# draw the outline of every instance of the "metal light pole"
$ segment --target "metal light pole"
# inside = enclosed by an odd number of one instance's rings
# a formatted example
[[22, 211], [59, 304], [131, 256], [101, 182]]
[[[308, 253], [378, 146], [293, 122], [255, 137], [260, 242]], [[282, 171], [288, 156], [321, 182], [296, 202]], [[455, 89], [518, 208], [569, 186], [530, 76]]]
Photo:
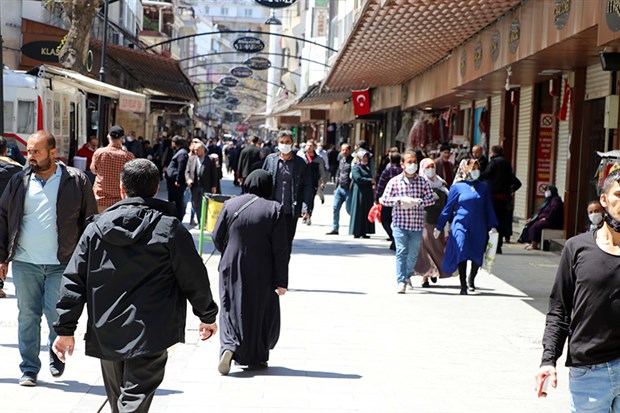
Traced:
[[[2, 74], [0, 76], [0, 102], [4, 103], [4, 87], [3, 76], [4, 72], [3, 55], [3, 51], [2, 22], [2, 15], [1, 11], [2, 5], [0, 2], [0, 70], [2, 70]], [[5, 131], [4, 126], [4, 104], [3, 107], [3, 111], [0, 117], [0, 136], [3, 136]]]
[[[101, 82], [105, 82], [105, 73], [106, 55], [107, 41], [108, 19], [108, 0], [104, 0], [104, 22], [102, 46], [101, 57], [101, 63], [99, 73], [99, 79]], [[104, 110], [105, 102], [105, 97], [99, 94], [98, 103], [98, 126], [97, 135], [100, 146], [105, 146], [104, 137], [105, 139], [105, 129], [104, 125], [105, 119], [105, 114]]]

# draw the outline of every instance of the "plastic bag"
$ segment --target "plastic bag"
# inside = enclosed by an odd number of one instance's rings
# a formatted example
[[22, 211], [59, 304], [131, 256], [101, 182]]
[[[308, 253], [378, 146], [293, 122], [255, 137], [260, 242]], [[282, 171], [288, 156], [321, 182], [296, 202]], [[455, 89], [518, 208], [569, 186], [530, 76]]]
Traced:
[[370, 210], [368, 214], [368, 221], [372, 223], [381, 223], [381, 215], [382, 205], [380, 204], [374, 204], [372, 208]]
[[490, 231], [486, 249], [483, 262], [483, 267], [486, 271], [490, 273], [495, 262], [497, 248], [499, 240], [499, 233]]

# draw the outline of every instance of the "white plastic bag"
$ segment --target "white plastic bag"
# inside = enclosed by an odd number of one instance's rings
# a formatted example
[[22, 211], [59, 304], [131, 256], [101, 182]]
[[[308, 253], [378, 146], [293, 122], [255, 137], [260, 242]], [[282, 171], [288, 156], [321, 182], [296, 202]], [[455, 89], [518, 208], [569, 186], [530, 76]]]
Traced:
[[495, 262], [496, 253], [499, 240], [499, 236], [498, 232], [491, 232], [490, 230], [486, 249], [483, 262], [483, 267], [487, 272], [491, 273], [492, 268]]

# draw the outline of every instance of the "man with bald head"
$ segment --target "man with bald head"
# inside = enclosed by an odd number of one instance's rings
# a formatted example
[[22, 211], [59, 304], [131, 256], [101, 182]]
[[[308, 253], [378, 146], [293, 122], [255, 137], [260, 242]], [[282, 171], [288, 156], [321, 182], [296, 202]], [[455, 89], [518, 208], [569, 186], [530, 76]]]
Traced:
[[54, 136], [46, 131], [38, 131], [29, 137], [27, 144], [28, 167], [12, 177], [0, 199], [0, 278], [4, 280], [7, 274], [9, 262], [12, 262], [12, 273], [18, 305], [18, 347], [22, 360], [20, 367], [22, 374], [19, 384], [23, 386], [35, 386], [41, 366], [39, 355], [41, 340], [41, 318], [45, 314], [49, 329], [48, 343], [50, 372], [53, 377], [61, 377], [65, 366], [50, 349], [56, 335], [52, 326], [58, 317], [55, 307], [60, 295], [60, 284], [64, 270], [91, 215], [97, 214], [97, 205], [89, 179], [83, 172], [56, 160], [56, 141]]
[[478, 161], [480, 167], [480, 171], [482, 174], [486, 168], [489, 162], [487, 158], [483, 155], [483, 148], [479, 145], [474, 145], [472, 148], [472, 158]]

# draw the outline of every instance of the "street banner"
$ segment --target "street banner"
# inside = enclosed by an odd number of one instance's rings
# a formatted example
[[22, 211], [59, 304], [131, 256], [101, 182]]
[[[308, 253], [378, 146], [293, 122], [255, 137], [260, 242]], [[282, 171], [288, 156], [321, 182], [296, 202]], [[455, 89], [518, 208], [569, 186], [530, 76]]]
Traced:
[[369, 88], [362, 90], [352, 91], [352, 98], [354, 106], [354, 112], [355, 116], [362, 116], [370, 114], [370, 103]]

